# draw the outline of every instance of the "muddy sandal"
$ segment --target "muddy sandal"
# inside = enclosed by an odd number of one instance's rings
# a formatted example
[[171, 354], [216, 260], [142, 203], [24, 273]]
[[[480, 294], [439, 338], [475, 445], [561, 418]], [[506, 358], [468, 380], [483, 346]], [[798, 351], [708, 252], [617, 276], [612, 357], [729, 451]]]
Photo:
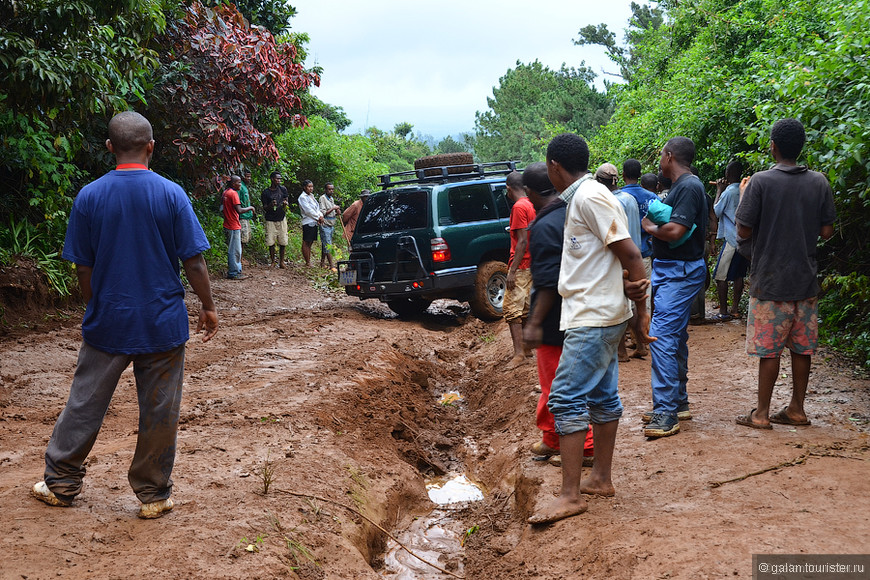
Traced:
[[764, 425], [756, 423], [752, 420], [752, 416], [756, 409], [754, 407], [748, 414], [736, 417], [735, 423], [739, 425], [749, 427], [754, 429], [767, 430], [772, 430], [773, 428], [771, 424]]
[[782, 410], [770, 416], [771, 423], [793, 426], [807, 426], [811, 425], [811, 421], [807, 419], [803, 421], [797, 421], [792, 419], [787, 415], [786, 408], [783, 408]]

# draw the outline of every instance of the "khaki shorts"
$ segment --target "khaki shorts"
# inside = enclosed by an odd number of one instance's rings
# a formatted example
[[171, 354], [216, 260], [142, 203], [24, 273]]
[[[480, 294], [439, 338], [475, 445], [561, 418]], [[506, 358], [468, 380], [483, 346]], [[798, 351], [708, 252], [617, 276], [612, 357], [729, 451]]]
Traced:
[[530, 294], [532, 287], [532, 277], [529, 269], [518, 269], [516, 272], [516, 284], [514, 288], [506, 290], [503, 305], [503, 315], [506, 322], [511, 323], [525, 320], [528, 315], [530, 307]]
[[276, 241], [279, 246], [286, 246], [288, 242], [287, 233], [287, 223], [286, 218], [281, 221], [277, 222], [266, 220], [265, 223], [265, 231], [266, 245], [271, 246], [275, 245]]
[[240, 219], [241, 231], [241, 243], [245, 244], [249, 242], [251, 237], [251, 219]]

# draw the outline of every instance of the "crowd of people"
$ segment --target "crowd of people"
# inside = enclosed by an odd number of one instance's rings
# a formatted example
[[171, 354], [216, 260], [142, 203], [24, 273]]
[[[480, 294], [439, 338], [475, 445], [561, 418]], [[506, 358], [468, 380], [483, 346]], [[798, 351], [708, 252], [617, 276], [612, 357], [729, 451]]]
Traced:
[[[560, 457], [563, 483], [558, 497], [538, 506], [528, 522], [541, 525], [585, 512], [584, 494], [613, 496], [611, 467], [622, 406], [617, 386], [620, 355], [630, 327], [636, 356], [650, 358], [652, 409], [642, 417], [649, 439], [678, 435], [681, 421], [692, 418], [688, 393], [688, 325], [707, 281], [708, 228], [712, 214], [719, 224], [715, 236], [723, 241], [714, 272], [720, 304], [717, 321], [739, 315], [744, 276], [750, 275], [746, 349], [759, 359], [757, 404], [735, 423], [755, 429], [772, 429], [771, 424], [810, 425], [804, 406], [811, 360], [817, 346], [817, 241], [832, 236], [835, 216], [832, 192], [826, 176], [796, 164], [806, 138], [802, 124], [787, 118], [772, 126], [770, 147], [774, 168], [741, 178], [740, 164], [728, 163], [713, 201], [693, 169], [695, 144], [683, 135], [669, 139], [660, 152], [659, 174], [641, 174], [641, 162], [630, 158], [622, 164], [622, 189], [617, 166], [607, 162], [590, 173], [588, 145], [573, 133], [556, 136], [547, 146], [546, 161], [507, 176], [507, 193], [514, 202], [510, 219], [511, 252], [504, 312], [513, 342], [512, 366], [523, 364], [536, 349], [541, 392], [536, 419], [543, 438], [531, 448], [538, 457]], [[93, 446], [122, 371], [133, 363], [140, 409], [138, 440], [128, 479], [141, 503], [139, 517], [158, 518], [173, 508], [171, 495], [185, 346], [190, 334], [179, 263], [201, 304], [197, 327], [206, 342], [218, 332], [218, 319], [203, 254], [210, 246], [183, 189], [147, 169], [155, 147], [150, 123], [138, 113], [124, 111], [110, 120], [106, 147], [117, 157], [117, 168], [80, 190], [71, 213], [62, 257], [74, 263], [87, 308], [82, 324], [83, 341], [66, 408], [59, 416], [45, 454], [44, 478], [30, 489], [33, 497], [53, 506], [69, 506], [81, 491], [86, 459]], [[316, 200], [312, 181], [304, 181], [298, 201], [302, 219], [302, 253], [309, 267], [313, 243], [321, 237], [321, 267], [333, 267], [330, 248], [340, 212], [330, 183]], [[250, 172], [232, 176], [222, 197], [230, 279], [242, 278], [241, 251], [250, 238], [254, 208], [250, 201]], [[289, 196], [278, 171], [260, 197], [272, 267], [285, 268]], [[790, 350], [793, 373], [792, 398], [786, 407], [769, 412], [783, 348]], [[340, 215], [347, 241], [351, 239], [366, 192]], [[729, 281], [735, 288], [730, 310], [727, 299]], [[582, 478], [582, 466], [592, 464], [590, 473]]]
[[[721, 245], [713, 272], [719, 303], [715, 323], [740, 318], [745, 276], [750, 275], [746, 352], [759, 358], [757, 405], [747, 414], [736, 417], [736, 425], [769, 430], [772, 423], [800, 426], [810, 425], [804, 407], [811, 357], [817, 347], [817, 241], [833, 236], [834, 208], [832, 191], [825, 176], [796, 164], [806, 138], [802, 124], [792, 118], [776, 122], [771, 131], [770, 152], [776, 163], [772, 169], [744, 178], [739, 161], [728, 163], [711, 199], [693, 166], [696, 145], [683, 135], [668, 140], [659, 154], [659, 174], [642, 174], [640, 161], [628, 158], [622, 165], [624, 186], [619, 188], [619, 170], [610, 162], [590, 171], [588, 145], [576, 135], [560, 135], [549, 143], [545, 163], [532, 164], [521, 174], [507, 176], [508, 196], [515, 202], [511, 215], [511, 254], [505, 301], [505, 319], [511, 327], [514, 354], [507, 366], [521, 365], [535, 348], [541, 392], [535, 418], [543, 437], [529, 448], [532, 454], [562, 467], [562, 486], [557, 499], [541, 503], [528, 521], [540, 525], [582, 513], [588, 508], [583, 494], [612, 496], [611, 464], [622, 407], [617, 387], [619, 362], [628, 362], [626, 340], [634, 342], [634, 357], [649, 357], [652, 409], [642, 415], [643, 434], [650, 440], [679, 434], [681, 421], [692, 419], [688, 390], [689, 369], [688, 324], [705, 317], [704, 295], [711, 278], [707, 259], [716, 241]], [[790, 349], [793, 372], [792, 398], [787, 406], [771, 415], [770, 406], [781, 354], [784, 347]], [[589, 475], [581, 477], [583, 465], [592, 465]], [[528, 270], [529, 283], [521, 282], [521, 271]], [[734, 287], [730, 309], [728, 302], [729, 284]]]
[[[353, 203], [343, 213], [334, 200], [335, 188], [333, 182], [326, 183], [323, 194], [317, 199], [314, 195], [314, 183], [304, 179], [297, 201], [300, 211], [302, 235], [301, 250], [306, 266], [311, 267], [312, 247], [319, 237], [321, 241], [320, 256], [320, 267], [336, 271], [333, 259], [333, 236], [337, 223], [343, 230], [345, 238], [349, 243], [362, 205], [361, 201], [371, 192], [364, 190], [360, 199]], [[232, 174], [222, 196], [221, 211], [224, 218], [223, 226], [228, 249], [227, 279], [237, 280], [247, 278], [242, 273], [241, 257], [243, 247], [251, 240], [252, 222], [256, 210], [250, 201], [249, 186], [252, 172], [246, 170], [241, 177]], [[290, 205], [290, 196], [283, 184], [283, 177], [279, 171], [273, 171], [270, 175], [270, 186], [263, 190], [260, 199], [262, 205], [265, 239], [269, 252], [271, 268], [286, 268], [286, 247], [288, 243], [287, 211]]]

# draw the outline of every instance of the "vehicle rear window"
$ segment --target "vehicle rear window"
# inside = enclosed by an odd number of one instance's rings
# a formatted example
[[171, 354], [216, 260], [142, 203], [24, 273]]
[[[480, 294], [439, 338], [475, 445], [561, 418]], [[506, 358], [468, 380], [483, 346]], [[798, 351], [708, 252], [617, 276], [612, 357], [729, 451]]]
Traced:
[[399, 231], [423, 228], [427, 227], [427, 201], [428, 197], [426, 191], [413, 191], [409, 192], [389, 192], [370, 196], [366, 201], [360, 218], [355, 231], [364, 234]]
[[492, 219], [497, 218], [495, 205], [490, 187], [485, 183], [476, 185], [452, 188], [448, 195], [448, 201], [452, 218], [455, 223], [459, 223]]

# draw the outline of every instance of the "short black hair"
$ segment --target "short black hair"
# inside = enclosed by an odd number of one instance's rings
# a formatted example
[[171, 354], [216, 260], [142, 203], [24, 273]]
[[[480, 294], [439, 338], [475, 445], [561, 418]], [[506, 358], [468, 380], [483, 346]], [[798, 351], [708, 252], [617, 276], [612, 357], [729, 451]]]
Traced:
[[235, 180], [241, 181], [241, 177], [237, 175], [231, 175], [229, 178], [228, 184], [232, 184]]
[[274, 180], [274, 179], [276, 176], [281, 174], [281, 172], [276, 170], [270, 173], [270, 180]]
[[325, 190], [328, 186], [333, 185], [334, 188], [334, 186], [333, 182], [326, 182], [324, 186], [324, 188]]
[[152, 126], [148, 120], [140, 114], [133, 111], [125, 111], [116, 115], [109, 121], [108, 128], [109, 139], [116, 153], [125, 153], [138, 151], [144, 148], [153, 138]]
[[589, 156], [590, 156], [588, 145], [584, 139], [577, 135], [569, 133], [564, 133], [553, 138], [550, 142], [547, 148], [546, 159], [558, 162], [565, 170], [572, 174], [576, 174], [588, 171]]
[[556, 193], [555, 189], [549, 178], [546, 163], [541, 162], [537, 162], [529, 165], [522, 174], [522, 185], [542, 196], [545, 197]]
[[792, 118], [778, 120], [773, 126], [771, 130], [771, 139], [776, 145], [781, 155], [788, 160], [796, 160], [799, 156], [806, 140], [806, 135], [804, 127], [800, 121]]
[[660, 186], [662, 190], [669, 189], [672, 185], [672, 180], [666, 176], [660, 171], [657, 176], [658, 186]]
[[640, 183], [641, 187], [651, 192], [655, 192], [658, 186], [658, 178], [656, 174], [652, 173], [644, 173], [640, 179]]
[[696, 150], [694, 142], [687, 137], [680, 136], [669, 139], [663, 149], [673, 154], [679, 164], [685, 167], [691, 167], [695, 156]]
[[623, 164], [623, 178], [627, 180], [638, 180], [641, 176], [642, 171], [641, 168], [641, 164], [638, 160], [634, 159], [627, 159]]
[[513, 171], [507, 175], [506, 180], [506, 185], [513, 188], [521, 188], [524, 183], [523, 173], [518, 171]]
[[313, 182], [311, 180], [307, 179], [303, 181], [302, 182], [301, 186], [302, 184], [303, 190], [307, 185], [312, 184], [313, 186]]
[[743, 167], [741, 161], [734, 160], [726, 166], [725, 174], [726, 180], [732, 183], [740, 181], [741, 176], [743, 171]]

